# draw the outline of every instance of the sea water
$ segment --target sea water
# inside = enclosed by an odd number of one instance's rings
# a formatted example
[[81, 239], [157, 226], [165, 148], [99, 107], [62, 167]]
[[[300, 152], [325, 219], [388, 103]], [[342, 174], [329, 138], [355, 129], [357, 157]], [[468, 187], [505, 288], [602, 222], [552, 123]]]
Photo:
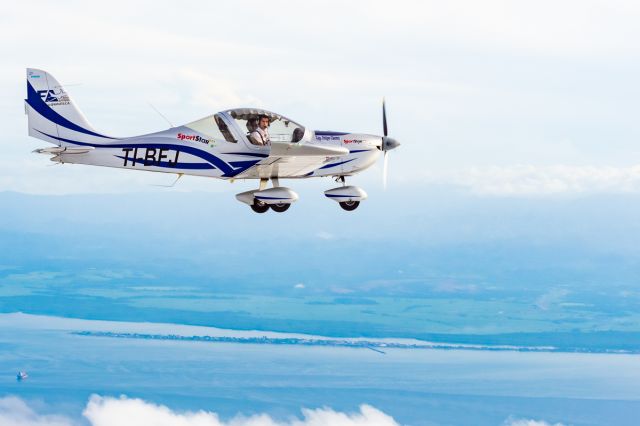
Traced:
[[[225, 419], [239, 414], [267, 413], [279, 420], [300, 414], [300, 408], [330, 407], [342, 411], [354, 411], [363, 403], [369, 404], [392, 416], [401, 424], [501, 425], [509, 418], [537, 419], [576, 425], [615, 424], [635, 424], [634, 413], [640, 412], [640, 356], [624, 354], [557, 353], [479, 350], [389, 349], [376, 351], [365, 348], [263, 343], [230, 343], [140, 338], [123, 338], [73, 334], [77, 332], [140, 330], [159, 335], [205, 333], [207, 328], [184, 329], [179, 326], [60, 319], [18, 314], [0, 315], [0, 396], [15, 395], [48, 411], [79, 419], [86, 402], [92, 394], [117, 397], [124, 395], [167, 406], [175, 411], [204, 410], [218, 413]], [[29, 379], [19, 383], [14, 376], [20, 370], [28, 371]], [[243, 335], [226, 329], [226, 335]]]

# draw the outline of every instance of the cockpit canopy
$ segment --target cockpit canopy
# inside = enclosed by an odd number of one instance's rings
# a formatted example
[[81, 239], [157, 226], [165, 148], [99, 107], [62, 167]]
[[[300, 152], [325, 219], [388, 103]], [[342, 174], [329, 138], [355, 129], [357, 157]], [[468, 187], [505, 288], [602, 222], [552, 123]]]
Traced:
[[299, 124], [279, 114], [256, 108], [240, 108], [223, 111], [216, 114], [188, 124], [185, 126], [202, 133], [216, 140], [223, 140], [230, 143], [236, 143], [244, 137], [250, 143], [255, 143], [249, 136], [258, 126], [259, 117], [268, 116], [270, 123], [268, 130], [271, 142], [290, 143], [311, 140], [313, 136], [312, 131], [307, 130]]
[[253, 108], [240, 108], [226, 111], [229, 116], [235, 120], [237, 127], [248, 135], [256, 129], [258, 125], [258, 120], [260, 116], [267, 116], [271, 122], [268, 131], [270, 136], [271, 142], [277, 142], [294, 143], [299, 142], [305, 138], [306, 131], [305, 127], [284, 116], [265, 110]]

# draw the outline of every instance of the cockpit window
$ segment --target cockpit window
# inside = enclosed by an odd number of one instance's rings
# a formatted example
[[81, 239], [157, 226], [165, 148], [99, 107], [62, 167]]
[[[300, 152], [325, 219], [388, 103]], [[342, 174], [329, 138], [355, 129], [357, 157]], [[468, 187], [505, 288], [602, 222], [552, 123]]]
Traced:
[[185, 126], [204, 134], [214, 139], [220, 140], [224, 140], [231, 143], [237, 143], [237, 140], [233, 136], [228, 127], [221, 117], [217, 114], [188, 124]]
[[229, 115], [234, 119], [241, 130], [246, 132], [247, 136], [251, 142], [250, 134], [257, 129], [258, 125], [259, 117], [264, 115], [268, 117], [270, 122], [268, 130], [269, 137], [271, 142], [295, 143], [301, 141], [305, 133], [305, 128], [289, 119], [280, 115], [263, 110], [253, 109], [239, 109], [228, 111]]

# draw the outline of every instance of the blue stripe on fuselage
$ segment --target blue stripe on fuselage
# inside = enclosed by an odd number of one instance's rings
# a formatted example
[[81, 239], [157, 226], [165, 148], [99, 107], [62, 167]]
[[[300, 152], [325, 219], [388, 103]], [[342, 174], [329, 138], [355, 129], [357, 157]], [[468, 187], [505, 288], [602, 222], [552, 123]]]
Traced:
[[357, 160], [354, 158], [352, 159], [351, 159], [340, 162], [329, 164], [326, 165], [322, 167], [320, 167], [320, 170], [338, 166], [352, 161]]
[[254, 165], [257, 161], [250, 165], [246, 161], [240, 168], [236, 169], [218, 157], [209, 153], [196, 148], [184, 145], [151, 143], [120, 143], [103, 145], [94, 143], [75, 141], [70, 139], [59, 137], [47, 134], [38, 130], [41, 134], [57, 140], [83, 146], [89, 146], [97, 148], [145, 148], [168, 149], [184, 152], [200, 158], [206, 161], [223, 172], [223, 177], [232, 177], [243, 172], [250, 167]]
[[266, 154], [257, 153], [245, 152], [232, 152], [228, 153], [224, 153], [230, 155], [250, 156], [264, 158], [266, 158], [270, 155]]

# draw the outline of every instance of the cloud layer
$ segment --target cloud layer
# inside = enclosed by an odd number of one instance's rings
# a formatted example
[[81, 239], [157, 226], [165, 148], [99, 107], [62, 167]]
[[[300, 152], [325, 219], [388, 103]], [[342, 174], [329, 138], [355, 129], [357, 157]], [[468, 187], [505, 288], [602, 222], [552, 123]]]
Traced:
[[439, 174], [423, 174], [424, 180], [431, 183], [460, 186], [478, 195], [501, 196], [535, 196], [569, 194], [606, 193], [640, 193], [640, 166], [623, 167], [555, 165], [545, 166], [523, 165], [512, 166], [476, 167]]
[[[165, 406], [153, 404], [140, 399], [123, 397], [117, 398], [92, 395], [82, 413], [91, 426], [262, 426], [400, 426], [392, 417], [369, 405], [364, 404], [359, 407], [359, 411], [349, 413], [336, 411], [330, 408], [302, 409], [302, 418], [293, 417], [287, 420], [277, 420], [265, 413], [248, 416], [239, 415], [227, 421], [221, 419], [217, 413], [200, 410], [196, 412], [176, 412]], [[75, 426], [80, 423], [65, 416], [38, 413], [21, 399], [13, 396], [0, 398], [0, 424], [4, 426]], [[502, 426], [564, 426], [560, 423], [549, 423], [543, 420], [527, 419], [509, 417]]]
[[71, 426], [75, 423], [65, 417], [56, 415], [38, 414], [22, 400], [16, 397], [0, 398], [0, 424], [4, 426]]
[[560, 423], [556, 423], [552, 424], [542, 420], [526, 419], [515, 419], [511, 418], [504, 422], [504, 426], [565, 426]]
[[[123, 397], [117, 398], [92, 395], [83, 413], [91, 426], [258, 426], [399, 426], [392, 417], [369, 405], [361, 405], [358, 412], [348, 413], [335, 411], [329, 408], [302, 409], [302, 418], [293, 418], [286, 420], [277, 420], [266, 414], [247, 416], [239, 415], [227, 421], [221, 420], [217, 413], [204, 411], [192, 412], [176, 412], [165, 406], [153, 404], [139, 399]], [[15, 397], [0, 398], [0, 424], [4, 426], [74, 426], [78, 423], [69, 418], [56, 415], [38, 414], [23, 401]]]

